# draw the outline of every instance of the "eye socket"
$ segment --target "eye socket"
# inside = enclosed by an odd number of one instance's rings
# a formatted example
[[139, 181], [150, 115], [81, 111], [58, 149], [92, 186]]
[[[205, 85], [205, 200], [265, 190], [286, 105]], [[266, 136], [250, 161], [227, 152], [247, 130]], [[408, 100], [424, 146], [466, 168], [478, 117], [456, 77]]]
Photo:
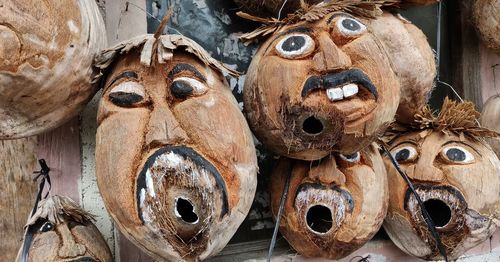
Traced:
[[336, 26], [342, 35], [351, 37], [360, 35], [366, 31], [366, 26], [357, 20], [353, 18], [347, 17], [343, 17], [339, 19], [338, 19], [336, 23]]
[[54, 225], [50, 222], [45, 222], [39, 230], [41, 232], [46, 232], [50, 231], [54, 229]]
[[284, 58], [290, 59], [294, 59], [304, 57], [308, 55], [314, 51], [315, 47], [315, 43], [313, 39], [309, 35], [305, 34], [297, 33], [287, 35], [287, 36], [280, 40], [276, 46], [276, 50], [279, 55]]
[[350, 155], [339, 154], [340, 158], [345, 161], [353, 163], [361, 161], [360, 160], [360, 154], [359, 152], [355, 152], [357, 153], [349, 154]]
[[208, 87], [203, 83], [196, 79], [187, 77], [179, 77], [174, 79], [172, 84], [170, 88], [173, 96], [178, 99], [185, 99], [191, 96], [197, 96], [205, 94], [208, 90]]
[[414, 160], [416, 159], [418, 154], [417, 153], [416, 148], [413, 146], [408, 145], [408, 146], [401, 147], [391, 152], [392, 156], [400, 163], [401, 163]]
[[144, 88], [140, 83], [131, 81], [127, 81], [119, 84], [111, 89], [108, 96], [110, 101], [117, 106], [129, 108], [130, 107], [134, 107], [140, 104], [145, 100], [145, 92]]
[[450, 147], [445, 147], [440, 153], [441, 157], [446, 160], [453, 163], [462, 164], [467, 164], [472, 163], [475, 159], [474, 155], [466, 149], [460, 146], [448, 146]]

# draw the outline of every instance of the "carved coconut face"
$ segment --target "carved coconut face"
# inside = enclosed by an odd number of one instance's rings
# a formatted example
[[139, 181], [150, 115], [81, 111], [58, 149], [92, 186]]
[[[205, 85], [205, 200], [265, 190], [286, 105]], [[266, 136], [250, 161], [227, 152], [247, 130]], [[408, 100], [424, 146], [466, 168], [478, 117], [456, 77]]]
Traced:
[[33, 0], [23, 1], [3, 0], [0, 6], [0, 139], [9, 139], [35, 135], [57, 127], [78, 114], [97, 89], [91, 86], [92, 64], [95, 54], [106, 45], [105, 28], [95, 1], [86, 1], [50, 0], [42, 2]]
[[46, 220], [40, 219], [33, 226], [34, 233], [32, 242], [29, 250], [28, 257], [28, 262], [45, 261], [69, 261], [102, 262], [109, 262], [113, 261], [107, 245], [97, 228], [90, 222], [82, 224], [69, 219], [58, 224], [54, 224]]
[[309, 162], [285, 159], [281, 161], [273, 172], [273, 176], [271, 188], [272, 210], [275, 216], [278, 210], [281, 196], [287, 175], [291, 174], [290, 186], [279, 230], [296, 251], [305, 256], [319, 256], [331, 259], [339, 259], [348, 255], [372, 238], [381, 226], [387, 210], [388, 193], [386, 172], [380, 155], [374, 146], [369, 146], [363, 150], [351, 155], [340, 155], [330, 156], [319, 161]]
[[120, 228], [130, 239], [155, 258], [172, 261], [203, 259], [217, 252], [225, 246], [247, 214], [253, 199], [256, 187], [256, 155], [251, 134], [243, 116], [222, 75], [189, 54], [181, 51], [175, 51], [172, 59], [163, 64], [154, 63], [149, 67], [141, 66], [139, 53], [135, 50], [120, 57], [108, 76], [99, 109], [96, 152], [98, 184], [108, 210]]
[[[456, 259], [466, 251], [486, 240], [495, 232], [500, 214], [500, 200], [498, 196], [500, 191], [500, 162], [491, 149], [482, 142], [473, 141], [467, 138], [427, 131], [415, 132], [405, 134], [391, 142], [391, 152], [399, 162], [402, 168], [413, 182], [418, 193], [436, 226], [444, 246], [450, 259]], [[389, 178], [390, 198], [389, 210], [384, 226], [389, 235], [399, 248], [411, 255], [427, 259], [441, 259], [434, 240], [425, 223], [415, 197], [410, 193], [407, 186], [386, 157], [385, 162]]]
[[283, 28], [272, 36], [260, 47], [249, 68], [245, 84], [244, 97], [246, 114], [250, 124], [258, 138], [270, 149], [284, 156], [307, 160], [319, 159], [334, 151], [349, 154], [353, 153], [368, 145], [386, 126], [394, 117], [399, 101], [399, 85], [382, 45], [371, 32], [365, 21], [343, 13], [334, 13], [315, 23], [301, 23]]

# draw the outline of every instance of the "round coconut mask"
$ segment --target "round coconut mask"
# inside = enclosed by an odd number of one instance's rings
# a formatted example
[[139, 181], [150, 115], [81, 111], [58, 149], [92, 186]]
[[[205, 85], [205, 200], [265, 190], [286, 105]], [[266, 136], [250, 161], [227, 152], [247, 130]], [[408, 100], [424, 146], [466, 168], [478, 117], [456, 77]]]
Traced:
[[184, 36], [166, 35], [155, 38], [152, 34], [130, 40], [104, 52], [97, 63], [104, 71], [104, 91], [99, 107], [96, 152], [97, 164], [96, 168], [98, 185], [108, 211], [123, 233], [132, 241], [150, 255], [159, 260], [177, 261], [186, 260], [203, 260], [221, 250], [228, 242], [249, 211], [256, 189], [257, 160], [252, 136], [243, 116], [221, 72], [234, 73], [212, 58], [197, 44]]
[[375, 145], [371, 145], [359, 152], [349, 155], [336, 154], [317, 161], [310, 162], [297, 160], [283, 159], [279, 162], [273, 173], [271, 188], [272, 210], [275, 217], [278, 211], [282, 192], [288, 176], [290, 176], [290, 185], [280, 225], [280, 231], [294, 249], [304, 256], [337, 259], [343, 258], [359, 248], [374, 236], [381, 226], [387, 210], [388, 193], [386, 171], [381, 157]]
[[[278, 26], [271, 24], [243, 37], [249, 38], [275, 31], [261, 46], [253, 59], [246, 76], [244, 95], [245, 112], [250, 125], [260, 141], [274, 152], [288, 157], [306, 160], [315, 160], [323, 157], [333, 151], [346, 154], [352, 154], [367, 146], [384, 130], [394, 117], [400, 100], [400, 85], [387, 54], [380, 40], [373, 34], [368, 19], [364, 16], [332, 11], [342, 9], [341, 4], [331, 3], [315, 5], [308, 13], [297, 15], [296, 21], [288, 23], [284, 20], [282, 24]], [[379, 17], [382, 13], [378, 4], [367, 4], [373, 12], [370, 17]], [[349, 6], [355, 10], [364, 9], [358, 6]]]
[[97, 90], [90, 84], [93, 76], [92, 63], [95, 56], [106, 45], [106, 35], [104, 24], [95, 1], [81, 0], [58, 0], [38, 1], [30, 0], [24, 1], [2, 0], [0, 7], [0, 139], [11, 139], [35, 135], [57, 127], [77, 115]]
[[[475, 119], [479, 116], [472, 103], [456, 103], [446, 99], [439, 115], [435, 116], [428, 108], [416, 115], [417, 119], [413, 125], [399, 126], [390, 130], [390, 149], [391, 153], [414, 184], [416, 190], [435, 225], [449, 259], [456, 259], [469, 249], [488, 239], [496, 230], [500, 216], [500, 160], [482, 138], [488, 136], [499, 136], [499, 134], [476, 126]], [[420, 208], [414, 195], [410, 193], [406, 184], [386, 157], [384, 159], [388, 173], [390, 193], [389, 208], [384, 227], [395, 244], [402, 250], [410, 255], [430, 260], [442, 259], [434, 240], [426, 225]]]
[[[29, 234], [25, 238], [31, 237], [31, 241], [27, 247], [27, 262], [48, 261], [60, 261], [113, 262], [111, 253], [105, 241], [99, 231], [93, 223], [94, 219], [91, 215], [81, 208], [68, 197], [58, 196], [54, 196], [40, 201], [36, 212], [28, 221], [27, 225]], [[22, 261], [22, 247], [16, 261]]]

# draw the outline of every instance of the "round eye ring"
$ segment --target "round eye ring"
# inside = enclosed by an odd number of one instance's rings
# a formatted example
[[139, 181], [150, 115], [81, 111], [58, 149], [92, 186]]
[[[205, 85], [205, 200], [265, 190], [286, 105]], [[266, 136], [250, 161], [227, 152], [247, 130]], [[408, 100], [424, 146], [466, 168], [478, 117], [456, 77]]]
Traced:
[[359, 162], [361, 157], [360, 153], [358, 152], [354, 153], [349, 155], [339, 154], [340, 158], [345, 161], [353, 163]]
[[417, 153], [416, 148], [413, 146], [408, 145], [408, 146], [401, 147], [391, 152], [392, 155], [396, 161], [401, 162], [411, 161], [416, 159], [418, 154]]
[[443, 149], [440, 153], [442, 158], [449, 162], [459, 164], [469, 164], [473, 162], [474, 162], [475, 158], [473, 154], [469, 151], [463, 147], [459, 146], [448, 146]]
[[365, 32], [367, 28], [366, 27], [366, 26], [357, 20], [353, 18], [349, 17], [343, 17], [338, 20], [337, 20], [336, 24], [339, 31], [345, 36], [354, 37], [352, 36], [357, 36]]
[[302, 58], [310, 54], [314, 51], [315, 47], [315, 43], [311, 36], [301, 33], [294, 33], [286, 36], [279, 41], [275, 48], [278, 54], [282, 57], [288, 59], [297, 59]]

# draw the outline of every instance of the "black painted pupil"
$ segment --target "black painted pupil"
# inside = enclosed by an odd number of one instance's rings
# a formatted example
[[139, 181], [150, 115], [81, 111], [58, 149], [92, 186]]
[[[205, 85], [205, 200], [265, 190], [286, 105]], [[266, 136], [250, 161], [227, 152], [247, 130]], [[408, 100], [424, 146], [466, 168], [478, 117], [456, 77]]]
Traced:
[[109, 94], [110, 101], [114, 104], [121, 107], [130, 107], [139, 102], [143, 100], [142, 96], [135, 93], [121, 92], [114, 92]]
[[347, 29], [351, 31], [357, 31], [361, 29], [361, 28], [360, 24], [356, 21], [352, 19], [344, 19], [342, 22], [342, 26]]
[[446, 155], [450, 160], [455, 161], [465, 161], [466, 157], [466, 153], [461, 150], [456, 148], [452, 148], [448, 150], [447, 149]]
[[345, 158], [349, 160], [351, 160], [351, 161], [356, 159], [358, 155], [358, 153], [354, 153], [349, 155], [344, 155]]
[[183, 99], [188, 97], [191, 96], [194, 90], [192, 86], [188, 83], [184, 81], [180, 80], [176, 81], [174, 81], [171, 86], [171, 91], [173, 96], [178, 99]]
[[53, 227], [54, 226], [50, 223], [46, 223], [42, 226], [41, 230], [42, 232], [46, 232], [51, 230]]
[[291, 52], [299, 50], [305, 45], [306, 41], [306, 39], [302, 36], [291, 36], [283, 42], [282, 47], [281, 45], [282, 50], [289, 52]]
[[395, 158], [398, 161], [402, 161], [407, 160], [410, 156], [410, 151], [407, 149], [404, 149], [400, 150], [400, 151], [396, 153]]

